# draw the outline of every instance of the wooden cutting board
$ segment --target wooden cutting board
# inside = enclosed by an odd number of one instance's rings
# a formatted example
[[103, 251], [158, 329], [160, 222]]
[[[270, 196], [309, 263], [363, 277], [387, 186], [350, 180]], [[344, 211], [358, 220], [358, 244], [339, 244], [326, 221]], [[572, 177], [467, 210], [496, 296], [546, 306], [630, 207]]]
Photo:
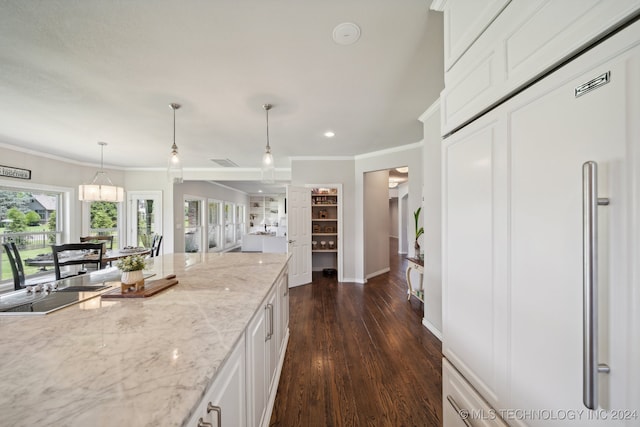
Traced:
[[163, 278], [151, 281], [146, 281], [143, 289], [135, 291], [133, 289], [123, 292], [120, 287], [117, 288], [102, 294], [101, 298], [145, 298], [156, 294], [178, 283], [178, 281], [175, 275], [169, 275]]

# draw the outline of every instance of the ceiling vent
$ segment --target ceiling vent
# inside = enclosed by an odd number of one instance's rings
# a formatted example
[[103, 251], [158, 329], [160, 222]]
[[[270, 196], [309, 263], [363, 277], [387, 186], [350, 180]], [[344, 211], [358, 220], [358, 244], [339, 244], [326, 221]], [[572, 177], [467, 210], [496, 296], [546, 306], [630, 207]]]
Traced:
[[223, 167], [238, 167], [238, 165], [229, 159], [209, 159], [213, 162]]

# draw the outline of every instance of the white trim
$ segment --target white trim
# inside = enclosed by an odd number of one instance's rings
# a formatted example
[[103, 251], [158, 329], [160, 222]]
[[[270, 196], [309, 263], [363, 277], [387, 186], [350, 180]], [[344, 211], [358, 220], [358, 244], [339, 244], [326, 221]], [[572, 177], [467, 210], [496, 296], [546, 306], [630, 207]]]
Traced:
[[[337, 214], [338, 218], [337, 258], [338, 282], [343, 282], [344, 280], [343, 273], [344, 275], [344, 247], [343, 243], [344, 239], [344, 222], [343, 213], [344, 203], [343, 184], [339, 183], [318, 183], [314, 184], [305, 184], [303, 188], [309, 188], [309, 192], [314, 188], [322, 187], [337, 188], [338, 192], [338, 210]], [[311, 262], [313, 272], [313, 261], [312, 264]]]
[[419, 116], [418, 120], [424, 123], [434, 114], [440, 110], [440, 98], [438, 98], [432, 105], [427, 108], [427, 110]]
[[355, 278], [343, 278], [344, 281], [339, 283], [348, 284], [348, 283], [365, 284], [366, 282], [366, 280], [362, 281]]
[[[100, 164], [82, 162], [50, 154], [40, 151], [33, 150], [22, 147], [4, 143], [0, 142], [0, 148], [4, 148], [10, 150], [27, 154], [37, 157], [46, 158], [76, 165], [96, 168], [100, 168], [102, 166]], [[126, 168], [105, 164], [102, 167], [105, 169], [120, 170], [126, 170]]]
[[369, 274], [366, 277], [366, 279], [369, 279], [382, 274], [386, 273], [390, 271], [390, 269], [391, 268], [387, 267], [385, 268]]
[[354, 156], [290, 156], [289, 159], [293, 161], [293, 160], [300, 161], [298, 160], [305, 161], [323, 161], [350, 160], [354, 160]]
[[443, 12], [445, 7], [448, 0], [433, 0], [430, 6], [430, 9], [435, 11], [442, 12]]
[[425, 318], [423, 318], [422, 323], [432, 334], [442, 342], [443, 341], [443, 337], [442, 332], [438, 329], [430, 322]]
[[423, 141], [413, 143], [404, 145], [367, 153], [363, 154], [355, 155], [354, 158], [356, 160], [360, 160], [368, 158], [381, 156], [383, 155], [405, 151], [423, 147]]
[[[79, 239], [71, 228], [71, 224], [78, 224], [77, 213], [82, 208], [76, 204], [81, 203], [77, 199], [76, 187], [62, 187], [36, 183], [29, 181], [20, 181], [9, 179], [0, 179], [0, 186], [17, 189], [23, 189], [39, 191], [60, 193], [61, 195], [57, 208], [57, 213], [58, 221], [63, 221], [60, 226], [61, 228], [63, 241], [71, 241], [75, 239]], [[78, 210], [71, 207], [78, 207]]]
[[234, 188], [228, 186], [215, 181], [205, 181], [208, 183], [214, 185], [230, 190], [246, 195], [250, 196], [250, 193], [245, 192], [241, 190]]

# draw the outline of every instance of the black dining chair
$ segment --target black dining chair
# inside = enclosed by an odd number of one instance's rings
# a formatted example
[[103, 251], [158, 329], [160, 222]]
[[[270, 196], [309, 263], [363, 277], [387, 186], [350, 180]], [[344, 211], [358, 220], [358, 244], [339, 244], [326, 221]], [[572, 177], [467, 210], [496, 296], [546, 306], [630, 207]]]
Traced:
[[55, 276], [51, 274], [41, 275], [37, 277], [27, 279], [25, 275], [24, 268], [19, 251], [15, 243], [16, 242], [3, 243], [4, 250], [7, 255], [12, 272], [14, 281], [14, 289], [19, 290], [31, 285], [35, 285], [55, 280]]
[[163, 236], [161, 235], [154, 235], [151, 248], [150, 257], [154, 257], [159, 255], [162, 240]]
[[[70, 244], [51, 245], [55, 269], [55, 275], [58, 280], [64, 278], [82, 274], [87, 272], [86, 265], [95, 265], [96, 271], [103, 267], [103, 243], [68, 243]], [[77, 266], [81, 266], [81, 270], [69, 272], [63, 276], [61, 268], [71, 266]]]

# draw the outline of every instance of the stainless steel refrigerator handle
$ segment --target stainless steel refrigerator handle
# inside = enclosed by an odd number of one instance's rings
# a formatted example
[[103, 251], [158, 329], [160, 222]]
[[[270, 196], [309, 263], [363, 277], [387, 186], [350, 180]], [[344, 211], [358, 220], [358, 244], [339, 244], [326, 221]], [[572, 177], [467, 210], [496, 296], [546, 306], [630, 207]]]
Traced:
[[468, 420], [468, 413], [465, 411], [464, 413], [462, 410], [454, 399], [452, 395], [447, 395], [447, 399], [450, 404], [458, 415], [464, 424], [468, 427], [472, 427], [472, 426]]
[[602, 372], [609, 373], [609, 367], [604, 364], [598, 364], [598, 262], [597, 205], [608, 205], [610, 201], [606, 198], [598, 198], [597, 191], [597, 163], [592, 161], [584, 162], [582, 171], [583, 177], [583, 401], [585, 406], [590, 409], [596, 409], [598, 405], [598, 374]]

